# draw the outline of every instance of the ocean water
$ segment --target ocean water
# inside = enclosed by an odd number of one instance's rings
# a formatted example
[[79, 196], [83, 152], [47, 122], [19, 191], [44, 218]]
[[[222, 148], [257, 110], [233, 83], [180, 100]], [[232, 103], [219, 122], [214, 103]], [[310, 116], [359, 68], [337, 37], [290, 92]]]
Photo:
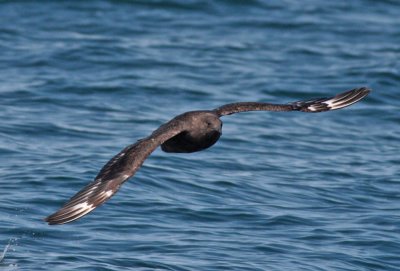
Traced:
[[[319, 1], [243, 1], [152, 0], [140, 1], [0, 1], [0, 257], [5, 249], [0, 270], [363, 270], [400, 270], [400, 2], [391, 0]], [[249, 112], [223, 117], [223, 135], [218, 143], [208, 150], [191, 154], [167, 154], [158, 149], [145, 162], [134, 178], [127, 182], [111, 200], [80, 220], [62, 226], [49, 226], [42, 219], [57, 210], [72, 195], [93, 179], [104, 164], [125, 146], [148, 135], [164, 122], [185, 111], [214, 108], [227, 103], [245, 101], [284, 103], [305, 99], [328, 96], [359, 86], [369, 86], [374, 90], [366, 99], [346, 109], [318, 114], [295, 112]]]

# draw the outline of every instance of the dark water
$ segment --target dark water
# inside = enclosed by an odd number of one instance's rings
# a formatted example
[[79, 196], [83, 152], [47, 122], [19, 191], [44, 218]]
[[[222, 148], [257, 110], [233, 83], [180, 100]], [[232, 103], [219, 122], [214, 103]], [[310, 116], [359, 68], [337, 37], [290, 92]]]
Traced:
[[[0, 270], [400, 270], [400, 89], [400, 3], [396, 1], [170, 1], [1, 1], [0, 7], [0, 256], [5, 246], [11, 243], [0, 266]], [[95, 176], [104, 163], [126, 145], [148, 135], [161, 124], [179, 113], [196, 109], [211, 109], [226, 103], [237, 101], [287, 102], [329, 95], [366, 84], [375, 91], [363, 101], [344, 110], [320, 114], [255, 112], [224, 117], [224, 135], [212, 149], [194, 154], [166, 154], [157, 149], [133, 179], [126, 183], [114, 198], [81, 220], [62, 226], [49, 226], [42, 221]]]

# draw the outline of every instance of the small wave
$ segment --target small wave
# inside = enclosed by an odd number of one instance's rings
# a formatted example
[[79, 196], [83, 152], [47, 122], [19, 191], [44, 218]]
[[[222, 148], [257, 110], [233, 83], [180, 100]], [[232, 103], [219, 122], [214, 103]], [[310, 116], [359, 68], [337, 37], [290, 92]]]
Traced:
[[6, 254], [10, 246], [10, 243], [8, 243], [5, 247], [1, 255], [0, 256], [0, 264], [4, 259]]

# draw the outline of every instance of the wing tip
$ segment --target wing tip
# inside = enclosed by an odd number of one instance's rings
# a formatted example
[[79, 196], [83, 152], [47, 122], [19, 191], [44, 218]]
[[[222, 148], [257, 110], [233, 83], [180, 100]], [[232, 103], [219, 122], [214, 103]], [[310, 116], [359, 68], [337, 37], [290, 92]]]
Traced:
[[59, 225], [67, 223], [68, 222], [62, 222], [52, 219], [51, 216], [48, 216], [42, 220], [47, 223], [49, 225]]
[[338, 109], [349, 106], [359, 101], [365, 97], [372, 91], [370, 88], [366, 87], [362, 87], [358, 88], [355, 88], [337, 95], [328, 100], [322, 103], [328, 104], [329, 110], [333, 110]]
[[57, 212], [43, 219], [49, 225], [59, 225], [68, 223], [73, 221], [81, 217], [81, 216], [76, 217], [72, 218], [65, 216], [67, 217], [59, 217], [59, 211], [57, 211]]
[[368, 87], [364, 86], [363, 87], [355, 88], [351, 90], [344, 92], [343, 95], [344, 93], [353, 92], [358, 94], [362, 94], [361, 98], [359, 99], [361, 99], [367, 95], [371, 92], [372, 92], [372, 89]]
[[69, 222], [67, 222], [61, 221], [52, 217], [52, 216], [56, 214], [55, 212], [53, 215], [48, 216], [43, 219], [43, 221], [47, 223], [49, 225], [59, 225], [64, 224]]
[[97, 207], [93, 204], [88, 204], [88, 202], [84, 202], [67, 208], [64, 207], [60, 209], [54, 213], [44, 219], [44, 221], [51, 225], [65, 224], [73, 221], [78, 219], [87, 214], [93, 210]]
[[373, 90], [367, 87], [362, 87], [358, 88], [355, 88], [341, 93], [329, 98], [325, 98], [306, 101], [301, 101], [292, 104], [296, 107], [296, 110], [307, 112], [315, 113], [334, 110], [340, 109], [351, 105], [359, 101], [368, 95], [371, 91]]

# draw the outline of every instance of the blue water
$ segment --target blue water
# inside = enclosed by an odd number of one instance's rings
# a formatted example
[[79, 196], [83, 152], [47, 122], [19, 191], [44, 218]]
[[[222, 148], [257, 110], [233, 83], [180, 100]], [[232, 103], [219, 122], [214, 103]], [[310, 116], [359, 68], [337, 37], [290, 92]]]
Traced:
[[[209, 1], [141, 1], [0, 1], [0, 253], [10, 244], [0, 265], [0, 270], [315, 270], [400, 270], [400, 18], [400, 2], [391, 0], [379, 1]], [[374, 90], [366, 99], [346, 109], [322, 114], [258, 112], [245, 113], [224, 117], [223, 135], [218, 143], [208, 150], [192, 154], [168, 154], [156, 149], [136, 175], [107, 203], [76, 222], [60, 226], [48, 226], [43, 220], [92, 179], [106, 162], [125, 146], [148, 135], [162, 123], [185, 111], [214, 108], [226, 103], [241, 101], [257, 101], [281, 103], [330, 95], [359, 86], [369, 86]]]

